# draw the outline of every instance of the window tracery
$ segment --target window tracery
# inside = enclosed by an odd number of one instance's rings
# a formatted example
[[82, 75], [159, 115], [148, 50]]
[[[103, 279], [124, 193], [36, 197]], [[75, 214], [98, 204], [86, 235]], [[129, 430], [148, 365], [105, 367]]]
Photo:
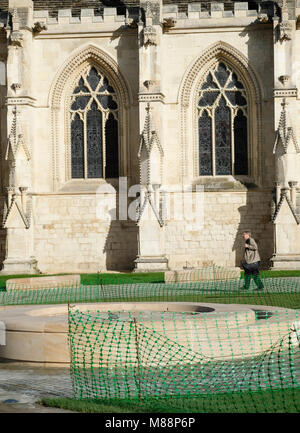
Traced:
[[234, 71], [222, 61], [217, 63], [213, 69], [209, 71], [200, 89], [198, 104], [198, 128], [199, 150], [199, 175], [204, 176], [211, 175], [215, 176], [220, 175], [248, 175], [248, 116], [247, 95], [244, 86]]
[[81, 75], [71, 97], [70, 110], [71, 132], [71, 177], [76, 179], [97, 178], [108, 178], [119, 177], [118, 121], [118, 102], [114, 89], [110, 84], [108, 79], [93, 66], [92, 66]]

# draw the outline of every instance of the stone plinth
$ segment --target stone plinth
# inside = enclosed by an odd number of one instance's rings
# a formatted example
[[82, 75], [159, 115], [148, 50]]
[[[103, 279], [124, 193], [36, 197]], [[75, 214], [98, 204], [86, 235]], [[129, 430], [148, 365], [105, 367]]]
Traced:
[[277, 255], [271, 258], [272, 268], [274, 270], [289, 270], [300, 269], [300, 255], [292, 255], [294, 254], [289, 255], [285, 255], [275, 254]]
[[147, 271], [163, 272], [167, 270], [168, 268], [168, 260], [166, 257], [160, 256], [144, 256], [142, 257], [138, 257], [135, 261], [135, 267], [134, 272], [149, 272]]
[[[127, 303], [103, 303], [83, 304], [75, 306], [82, 312], [93, 312], [97, 315], [101, 310], [101, 316], [108, 319], [108, 315], [116, 313], [115, 321], [119, 314], [125, 315], [122, 327], [128, 327], [128, 333], [132, 323], [127, 317], [136, 317], [137, 322], [160, 334], [164, 338], [175, 342], [184, 350], [192, 351], [204, 361], [203, 356], [208, 360], [213, 358], [222, 360], [226, 359], [251, 357], [260, 355], [290, 331], [291, 327], [297, 325], [297, 311], [295, 310], [267, 306], [180, 302], [153, 302]], [[57, 366], [67, 365], [70, 361], [70, 354], [68, 344], [68, 305], [38, 306], [0, 307], [1, 319], [6, 328], [6, 345], [0, 348], [0, 358], [31, 363], [40, 363], [46, 366]], [[121, 346], [115, 362], [120, 362], [120, 353], [125, 358], [130, 352], [135, 363], [136, 342], [133, 338], [129, 345]], [[90, 359], [94, 366], [98, 366], [102, 363], [111, 362], [112, 358], [107, 359], [107, 352], [95, 351]], [[85, 332], [97, 332], [94, 321], [76, 329], [78, 333]], [[255, 311], [269, 312], [272, 316], [265, 320], [257, 320]], [[105, 320], [105, 326], [111, 326], [111, 320]], [[83, 355], [85, 341], [88, 345], [89, 340], [82, 340]], [[145, 359], [145, 365], [149, 365], [149, 359]], [[99, 340], [100, 345], [106, 342]]]

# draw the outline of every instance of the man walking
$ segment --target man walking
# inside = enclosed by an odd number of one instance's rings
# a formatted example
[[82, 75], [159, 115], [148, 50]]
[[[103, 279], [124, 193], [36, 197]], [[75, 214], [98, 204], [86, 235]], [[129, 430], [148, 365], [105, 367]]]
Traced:
[[254, 281], [257, 287], [256, 291], [257, 290], [263, 289], [263, 284], [259, 277], [259, 272], [260, 258], [257, 245], [255, 241], [251, 236], [251, 231], [244, 231], [243, 235], [245, 242], [245, 247], [244, 260], [242, 263], [243, 268], [245, 272], [244, 289], [248, 290], [250, 285], [251, 280], [251, 276], [253, 275]]

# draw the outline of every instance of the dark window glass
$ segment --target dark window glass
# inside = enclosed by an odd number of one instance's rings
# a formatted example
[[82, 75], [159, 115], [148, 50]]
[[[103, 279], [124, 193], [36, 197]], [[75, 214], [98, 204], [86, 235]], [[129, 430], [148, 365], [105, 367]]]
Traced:
[[79, 86], [75, 88], [74, 93], [76, 94], [81, 92], [88, 93], [89, 93], [89, 89], [84, 85], [84, 81], [83, 78], [80, 78], [78, 85]]
[[243, 87], [244, 87], [242, 83], [238, 81], [237, 75], [234, 72], [232, 75], [232, 79], [230, 83], [228, 84], [227, 88], [233, 88], [235, 87], [239, 89], [243, 89]]
[[213, 78], [211, 73], [209, 73], [207, 77], [206, 82], [202, 85], [201, 89], [216, 89], [218, 88], [217, 84], [213, 81]]
[[84, 147], [83, 145], [84, 141], [83, 134], [84, 136], [83, 123], [78, 114], [77, 113], [71, 123], [71, 148], [72, 170], [72, 178], [84, 178]]
[[78, 110], [84, 110], [90, 99], [90, 96], [80, 96], [75, 99], [71, 106], [71, 110], [77, 111]]
[[115, 93], [113, 88], [110, 86], [108, 81], [106, 77], [105, 77], [103, 81], [103, 85], [100, 87], [99, 92], [102, 92], [107, 91], [109, 93]]
[[199, 102], [199, 106], [204, 107], [208, 105], [208, 106], [212, 106], [216, 100], [219, 94], [219, 92], [217, 91], [213, 91], [209, 92], [205, 92]]
[[232, 171], [231, 160], [231, 132], [230, 109], [226, 105], [224, 97], [223, 96], [220, 100], [219, 104], [215, 111], [215, 145], [216, 153], [215, 157], [216, 163], [216, 175], [230, 175]]
[[90, 109], [87, 114], [87, 158], [88, 174], [88, 178], [103, 178], [103, 156], [102, 148], [103, 144], [102, 139], [102, 113], [98, 109], [96, 102], [94, 101], [92, 104]]
[[226, 91], [225, 93], [227, 97], [232, 105], [237, 106], [235, 105], [243, 106], [247, 105], [247, 103], [246, 99], [242, 96], [241, 92], [237, 91]]
[[228, 79], [230, 73], [229, 72], [226, 68], [226, 67], [223, 63], [219, 63], [219, 65], [216, 72], [215, 71], [215, 75], [221, 87], [224, 87]]
[[100, 81], [100, 77], [97, 71], [94, 67], [92, 67], [88, 76], [87, 75], [87, 80], [92, 89], [92, 90], [96, 90], [97, 87]]
[[235, 174], [240, 175], [248, 175], [248, 164], [247, 141], [247, 119], [243, 114], [242, 110], [239, 110], [237, 115], [234, 120], [234, 135], [235, 157], [235, 161], [234, 168]]
[[119, 176], [118, 157], [118, 121], [114, 118], [113, 114], [110, 114], [106, 122], [105, 134], [106, 136], [106, 178], [116, 178]]
[[212, 175], [212, 140], [211, 119], [205, 110], [199, 119], [199, 159], [200, 175]]
[[113, 100], [112, 96], [108, 95], [100, 95], [102, 96], [97, 96], [97, 97], [103, 108], [104, 109], [112, 109], [114, 110], [118, 108], [117, 103]]

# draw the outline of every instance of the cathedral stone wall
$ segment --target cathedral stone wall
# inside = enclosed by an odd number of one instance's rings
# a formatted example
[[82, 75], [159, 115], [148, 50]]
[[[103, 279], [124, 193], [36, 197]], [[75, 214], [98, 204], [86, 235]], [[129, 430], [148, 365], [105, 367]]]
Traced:
[[[159, 209], [164, 192], [155, 193], [156, 186], [169, 193], [174, 203], [180, 200], [178, 189], [188, 187], [192, 189], [203, 188], [203, 218], [191, 223], [186, 214], [180, 219], [171, 216], [164, 218], [154, 210], [157, 226], [154, 232], [149, 224], [147, 236], [160, 251], [153, 259], [155, 264], [166, 260], [171, 269], [201, 265], [211, 262], [227, 266], [240, 266], [243, 250], [242, 231], [250, 229], [258, 242], [262, 263], [267, 267], [274, 252], [274, 225], [271, 220], [274, 209], [274, 182], [277, 178], [274, 146], [281, 104], [274, 103], [275, 70], [286, 55], [284, 42], [274, 50], [274, 13], [266, 3], [259, 11], [242, 2], [233, 2], [231, 10], [219, 2], [210, 4], [208, 9], [196, 2], [140, 2], [145, 17], [139, 15], [132, 2], [124, 2], [122, 15], [117, 5], [108, 8], [104, 1], [100, 14], [95, 12], [91, 1], [74, 14], [70, 6], [53, 14], [54, 6], [42, 8], [42, 2], [26, 0], [10, 0], [8, 7], [12, 22], [13, 39], [0, 41], [4, 54], [7, 48], [7, 85], [1, 82], [2, 180], [5, 234], [25, 233], [27, 250], [24, 254], [28, 263], [35, 259], [36, 268], [43, 272], [94, 272], [107, 269], [121, 270], [134, 268], [136, 257], [149, 261], [149, 251], [141, 245], [143, 233], [147, 233], [147, 220], [142, 220], [144, 208], [152, 213], [154, 200]], [[145, 199], [138, 224], [127, 218], [103, 218], [105, 203], [109, 202], [108, 211], [118, 206], [118, 180], [73, 179], [71, 173], [70, 114], [70, 99], [83, 73], [91, 66], [98, 67], [114, 89], [118, 102], [119, 162], [119, 176], [127, 179], [128, 187], [141, 183], [150, 188]], [[199, 176], [199, 147], [198, 126], [200, 85], [217, 62], [223, 63], [236, 74], [247, 94], [248, 175]], [[292, 54], [296, 66], [300, 36], [295, 24]], [[7, 151], [6, 140], [18, 142], [20, 136], [24, 139], [12, 157]], [[6, 260], [14, 265], [22, 261], [19, 251], [14, 258], [6, 250]], [[290, 102], [294, 114], [300, 114], [299, 100], [295, 96]], [[299, 172], [296, 167], [287, 181], [298, 181]], [[300, 74], [294, 71], [293, 81], [300, 86]], [[116, 187], [117, 193], [103, 192], [104, 187]], [[294, 134], [299, 138], [300, 126], [295, 124]], [[154, 145], [147, 142], [150, 136], [156, 137]], [[14, 162], [16, 172], [13, 177], [11, 172]], [[186, 3], [186, 10], [182, 11], [182, 3]], [[288, 74], [282, 69], [281, 76]]]

